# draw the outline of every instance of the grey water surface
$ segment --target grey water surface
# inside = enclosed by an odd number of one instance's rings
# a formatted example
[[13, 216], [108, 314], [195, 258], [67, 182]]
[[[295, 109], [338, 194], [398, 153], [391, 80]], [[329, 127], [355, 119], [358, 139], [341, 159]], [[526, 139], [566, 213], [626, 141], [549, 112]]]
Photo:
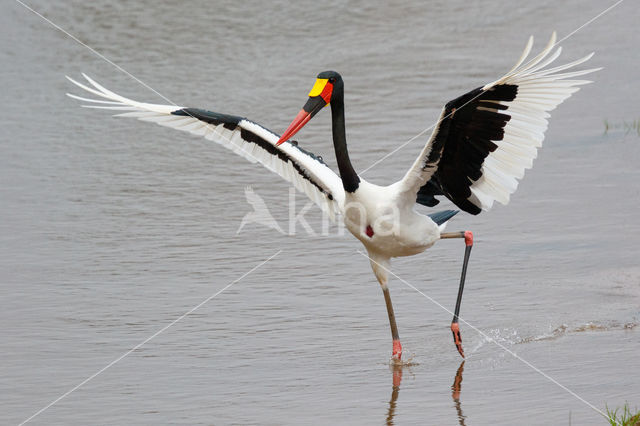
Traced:
[[[308, 201], [299, 193], [290, 209], [288, 184], [265, 170], [204, 139], [136, 120], [111, 118], [109, 112], [82, 108], [64, 93], [80, 93], [64, 78], [85, 72], [118, 93], [146, 102], [168, 102], [17, 3], [9, 0], [0, 5], [0, 321], [0, 424], [20, 424], [132, 349], [136, 349], [30, 420], [35, 425], [137, 424], [198, 424], [599, 425], [607, 423], [593, 408], [509, 353], [515, 353], [598, 409], [640, 403], [640, 265], [638, 260], [640, 189], [640, 136], [615, 129], [604, 135], [604, 119], [614, 124], [639, 118], [639, 8], [628, 0], [562, 42], [564, 62], [597, 52], [587, 66], [606, 68], [553, 113], [542, 151], [509, 203], [477, 216], [459, 214], [449, 223], [449, 231], [471, 229], [476, 235], [461, 316], [484, 334], [462, 324], [467, 360], [462, 368], [449, 331], [450, 313], [454, 305], [463, 252], [461, 240], [442, 241], [422, 255], [393, 261], [394, 272], [426, 297], [394, 277], [390, 284], [402, 340], [413, 365], [394, 372], [389, 366], [391, 341], [383, 297], [358, 241], [333, 226], [322, 236], [322, 215], [315, 206], [305, 216], [315, 236], [297, 222], [292, 236], [250, 222], [236, 233], [244, 216], [253, 209], [244, 199], [247, 185], [263, 199], [283, 230]], [[530, 34], [536, 36], [535, 52], [543, 47], [554, 28], [563, 38], [615, 2], [611, 1], [410, 1], [400, 2], [78, 1], [31, 1], [29, 5], [176, 104], [247, 116], [280, 134], [302, 106], [318, 72], [334, 68], [345, 78], [348, 140], [356, 170], [363, 170], [435, 122], [445, 102], [501, 76], [516, 62]], [[400, 179], [428, 138], [429, 131], [365, 173], [363, 177], [379, 185]], [[296, 138], [335, 167], [328, 110], [320, 113]], [[240, 280], [143, 345], [137, 346], [242, 276]]]

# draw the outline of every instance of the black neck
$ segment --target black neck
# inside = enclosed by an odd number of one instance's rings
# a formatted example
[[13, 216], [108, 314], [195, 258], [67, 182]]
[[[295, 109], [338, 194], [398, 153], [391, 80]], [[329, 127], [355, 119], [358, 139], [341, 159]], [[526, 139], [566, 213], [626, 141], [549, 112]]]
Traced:
[[358, 189], [360, 180], [351, 163], [348, 152], [346, 140], [345, 125], [344, 102], [342, 93], [337, 93], [341, 96], [337, 96], [334, 92], [334, 98], [331, 102], [333, 143], [340, 175], [343, 185], [345, 191], [353, 193]]

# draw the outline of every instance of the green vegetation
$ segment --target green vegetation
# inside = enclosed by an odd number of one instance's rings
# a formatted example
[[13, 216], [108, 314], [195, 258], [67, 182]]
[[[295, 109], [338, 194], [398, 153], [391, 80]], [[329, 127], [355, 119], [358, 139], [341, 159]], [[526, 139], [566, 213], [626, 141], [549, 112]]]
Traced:
[[605, 128], [604, 133], [605, 135], [611, 131], [621, 130], [625, 132], [625, 135], [630, 133], [631, 131], [635, 131], [639, 137], [640, 135], [640, 120], [634, 120], [630, 122], [625, 121], [613, 123], [606, 119], [605, 118], [604, 123]]
[[619, 408], [612, 410], [606, 407], [607, 415], [607, 419], [612, 426], [640, 426], [640, 412], [636, 407], [634, 411], [630, 409], [628, 403], [625, 403], [624, 407], [623, 407], [621, 413]]

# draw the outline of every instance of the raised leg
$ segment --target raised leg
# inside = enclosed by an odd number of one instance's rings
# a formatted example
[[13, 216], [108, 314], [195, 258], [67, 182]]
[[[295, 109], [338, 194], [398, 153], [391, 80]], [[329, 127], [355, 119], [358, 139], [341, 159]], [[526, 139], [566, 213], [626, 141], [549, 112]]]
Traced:
[[400, 342], [399, 335], [396, 322], [393, 308], [388, 287], [387, 285], [381, 285], [382, 288], [386, 304], [389, 320], [393, 342], [393, 348], [392, 359], [400, 361], [402, 352], [402, 346]]
[[441, 234], [441, 238], [465, 238], [465, 251], [457, 299], [453, 319], [451, 325], [451, 329], [453, 336], [454, 342], [460, 355], [464, 358], [464, 352], [462, 346], [462, 342], [459, 325], [459, 315], [463, 291], [466, 277], [467, 267], [473, 243], [473, 235], [471, 231], [462, 231], [464, 232], [446, 233]]

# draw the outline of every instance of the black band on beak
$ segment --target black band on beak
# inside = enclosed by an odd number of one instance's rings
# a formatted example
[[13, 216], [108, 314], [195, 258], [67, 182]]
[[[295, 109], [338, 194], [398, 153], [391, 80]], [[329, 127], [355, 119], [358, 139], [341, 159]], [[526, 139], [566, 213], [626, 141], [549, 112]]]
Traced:
[[324, 99], [320, 96], [316, 96], [314, 97], [310, 97], [303, 107], [303, 110], [309, 113], [311, 118], [317, 114], [321, 109], [327, 105]]

